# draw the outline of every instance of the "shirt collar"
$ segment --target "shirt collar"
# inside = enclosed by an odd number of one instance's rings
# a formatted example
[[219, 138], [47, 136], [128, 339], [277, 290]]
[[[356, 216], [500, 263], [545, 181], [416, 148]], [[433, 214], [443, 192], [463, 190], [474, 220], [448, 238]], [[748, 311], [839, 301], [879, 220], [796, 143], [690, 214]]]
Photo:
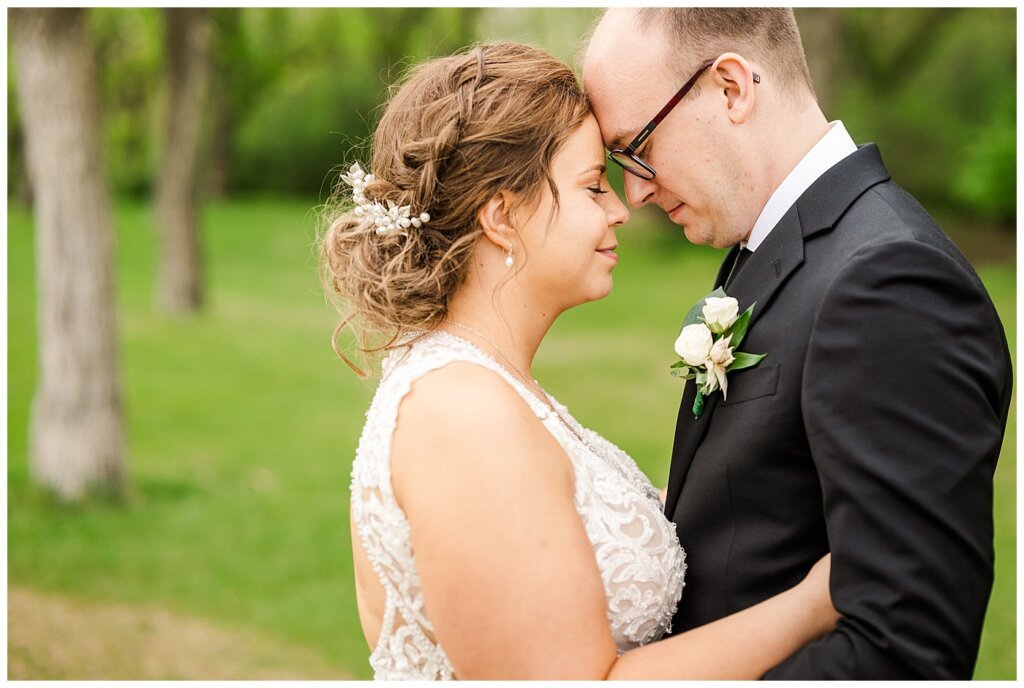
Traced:
[[827, 132], [800, 161], [790, 172], [772, 194], [759, 215], [747, 240], [740, 246], [752, 252], [756, 250], [799, 197], [826, 171], [850, 154], [856, 151], [857, 147], [840, 120], [831, 123]]

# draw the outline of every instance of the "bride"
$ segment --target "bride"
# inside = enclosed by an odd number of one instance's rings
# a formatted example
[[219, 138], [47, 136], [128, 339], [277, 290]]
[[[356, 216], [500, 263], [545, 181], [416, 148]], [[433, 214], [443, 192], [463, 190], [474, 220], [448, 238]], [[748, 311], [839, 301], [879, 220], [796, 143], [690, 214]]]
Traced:
[[394, 92], [374, 136], [371, 175], [355, 164], [344, 179], [352, 188], [352, 201], [341, 200], [321, 241], [326, 290], [339, 299], [364, 348], [388, 350], [352, 468], [351, 513], [358, 610], [377, 679], [689, 679], [756, 679], [808, 641], [831, 629], [838, 618], [828, 594], [829, 558], [818, 563], [800, 584], [749, 609], [665, 640], [684, 583], [685, 557], [655, 489], [625, 452], [578, 423], [530, 374], [535, 352], [557, 316], [569, 308], [608, 295], [617, 258], [616, 229], [628, 220], [628, 211], [608, 186], [599, 129], [571, 69], [535, 48], [502, 42], [422, 64]]

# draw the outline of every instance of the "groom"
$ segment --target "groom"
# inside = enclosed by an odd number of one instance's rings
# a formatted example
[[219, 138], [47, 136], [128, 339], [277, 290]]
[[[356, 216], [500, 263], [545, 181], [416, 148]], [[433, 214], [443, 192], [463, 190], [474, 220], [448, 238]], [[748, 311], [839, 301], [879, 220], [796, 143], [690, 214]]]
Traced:
[[1011, 391], [1010, 358], [1002, 326], [985, 289], [970, 265], [913, 197], [891, 181], [875, 144], [856, 145], [840, 121], [828, 122], [817, 105], [793, 13], [785, 9], [609, 9], [593, 32], [584, 61], [584, 81], [611, 157], [626, 168], [625, 191], [631, 206], [659, 205], [692, 243], [730, 248], [716, 282], [745, 309], [757, 302], [743, 350], [768, 355], [758, 366], [730, 374], [727, 399], [714, 392], [698, 419], [691, 413], [696, 385], [687, 383], [678, 418], [665, 506], [688, 556], [687, 586], [673, 624], [679, 633], [750, 606], [797, 583], [820, 556], [832, 551], [831, 593], [842, 618], [835, 631], [807, 646], [765, 676], [772, 679], [971, 678], [993, 577], [992, 479], [1004, 432]]

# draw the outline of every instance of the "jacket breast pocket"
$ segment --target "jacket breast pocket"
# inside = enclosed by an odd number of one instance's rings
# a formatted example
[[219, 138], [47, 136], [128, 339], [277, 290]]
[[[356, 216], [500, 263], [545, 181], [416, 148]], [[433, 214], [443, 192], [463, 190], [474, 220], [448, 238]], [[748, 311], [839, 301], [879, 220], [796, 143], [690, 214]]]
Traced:
[[728, 396], [719, 403], [720, 406], [730, 406], [763, 397], [774, 395], [777, 390], [779, 377], [780, 365], [776, 363], [767, 365], [762, 364], [755, 367], [729, 373], [728, 388]]

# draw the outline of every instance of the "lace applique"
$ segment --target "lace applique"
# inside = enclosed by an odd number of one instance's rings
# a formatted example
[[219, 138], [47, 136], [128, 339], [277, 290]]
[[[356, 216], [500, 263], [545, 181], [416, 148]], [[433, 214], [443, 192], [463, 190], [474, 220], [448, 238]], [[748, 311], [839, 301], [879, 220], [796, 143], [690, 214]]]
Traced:
[[575, 436], [549, 408], [491, 357], [464, 339], [439, 331], [421, 339], [403, 351], [395, 351], [384, 361], [382, 379], [369, 409], [352, 468], [352, 512], [360, 542], [386, 595], [380, 638], [369, 659], [377, 679], [454, 679], [453, 667], [439, 644], [433, 640], [433, 627], [426, 616], [411, 541], [409, 523], [394, 497], [391, 484], [390, 449], [400, 403], [417, 378], [456, 360], [473, 362], [498, 372], [521, 395], [570, 457], [574, 473], [574, 502], [593, 548], [607, 598], [609, 625], [619, 653], [661, 638], [668, 630], [684, 586], [685, 558], [672, 523], [664, 517], [657, 491], [626, 453], [599, 435], [580, 426], [560, 403], [551, 401], [585, 443]]

